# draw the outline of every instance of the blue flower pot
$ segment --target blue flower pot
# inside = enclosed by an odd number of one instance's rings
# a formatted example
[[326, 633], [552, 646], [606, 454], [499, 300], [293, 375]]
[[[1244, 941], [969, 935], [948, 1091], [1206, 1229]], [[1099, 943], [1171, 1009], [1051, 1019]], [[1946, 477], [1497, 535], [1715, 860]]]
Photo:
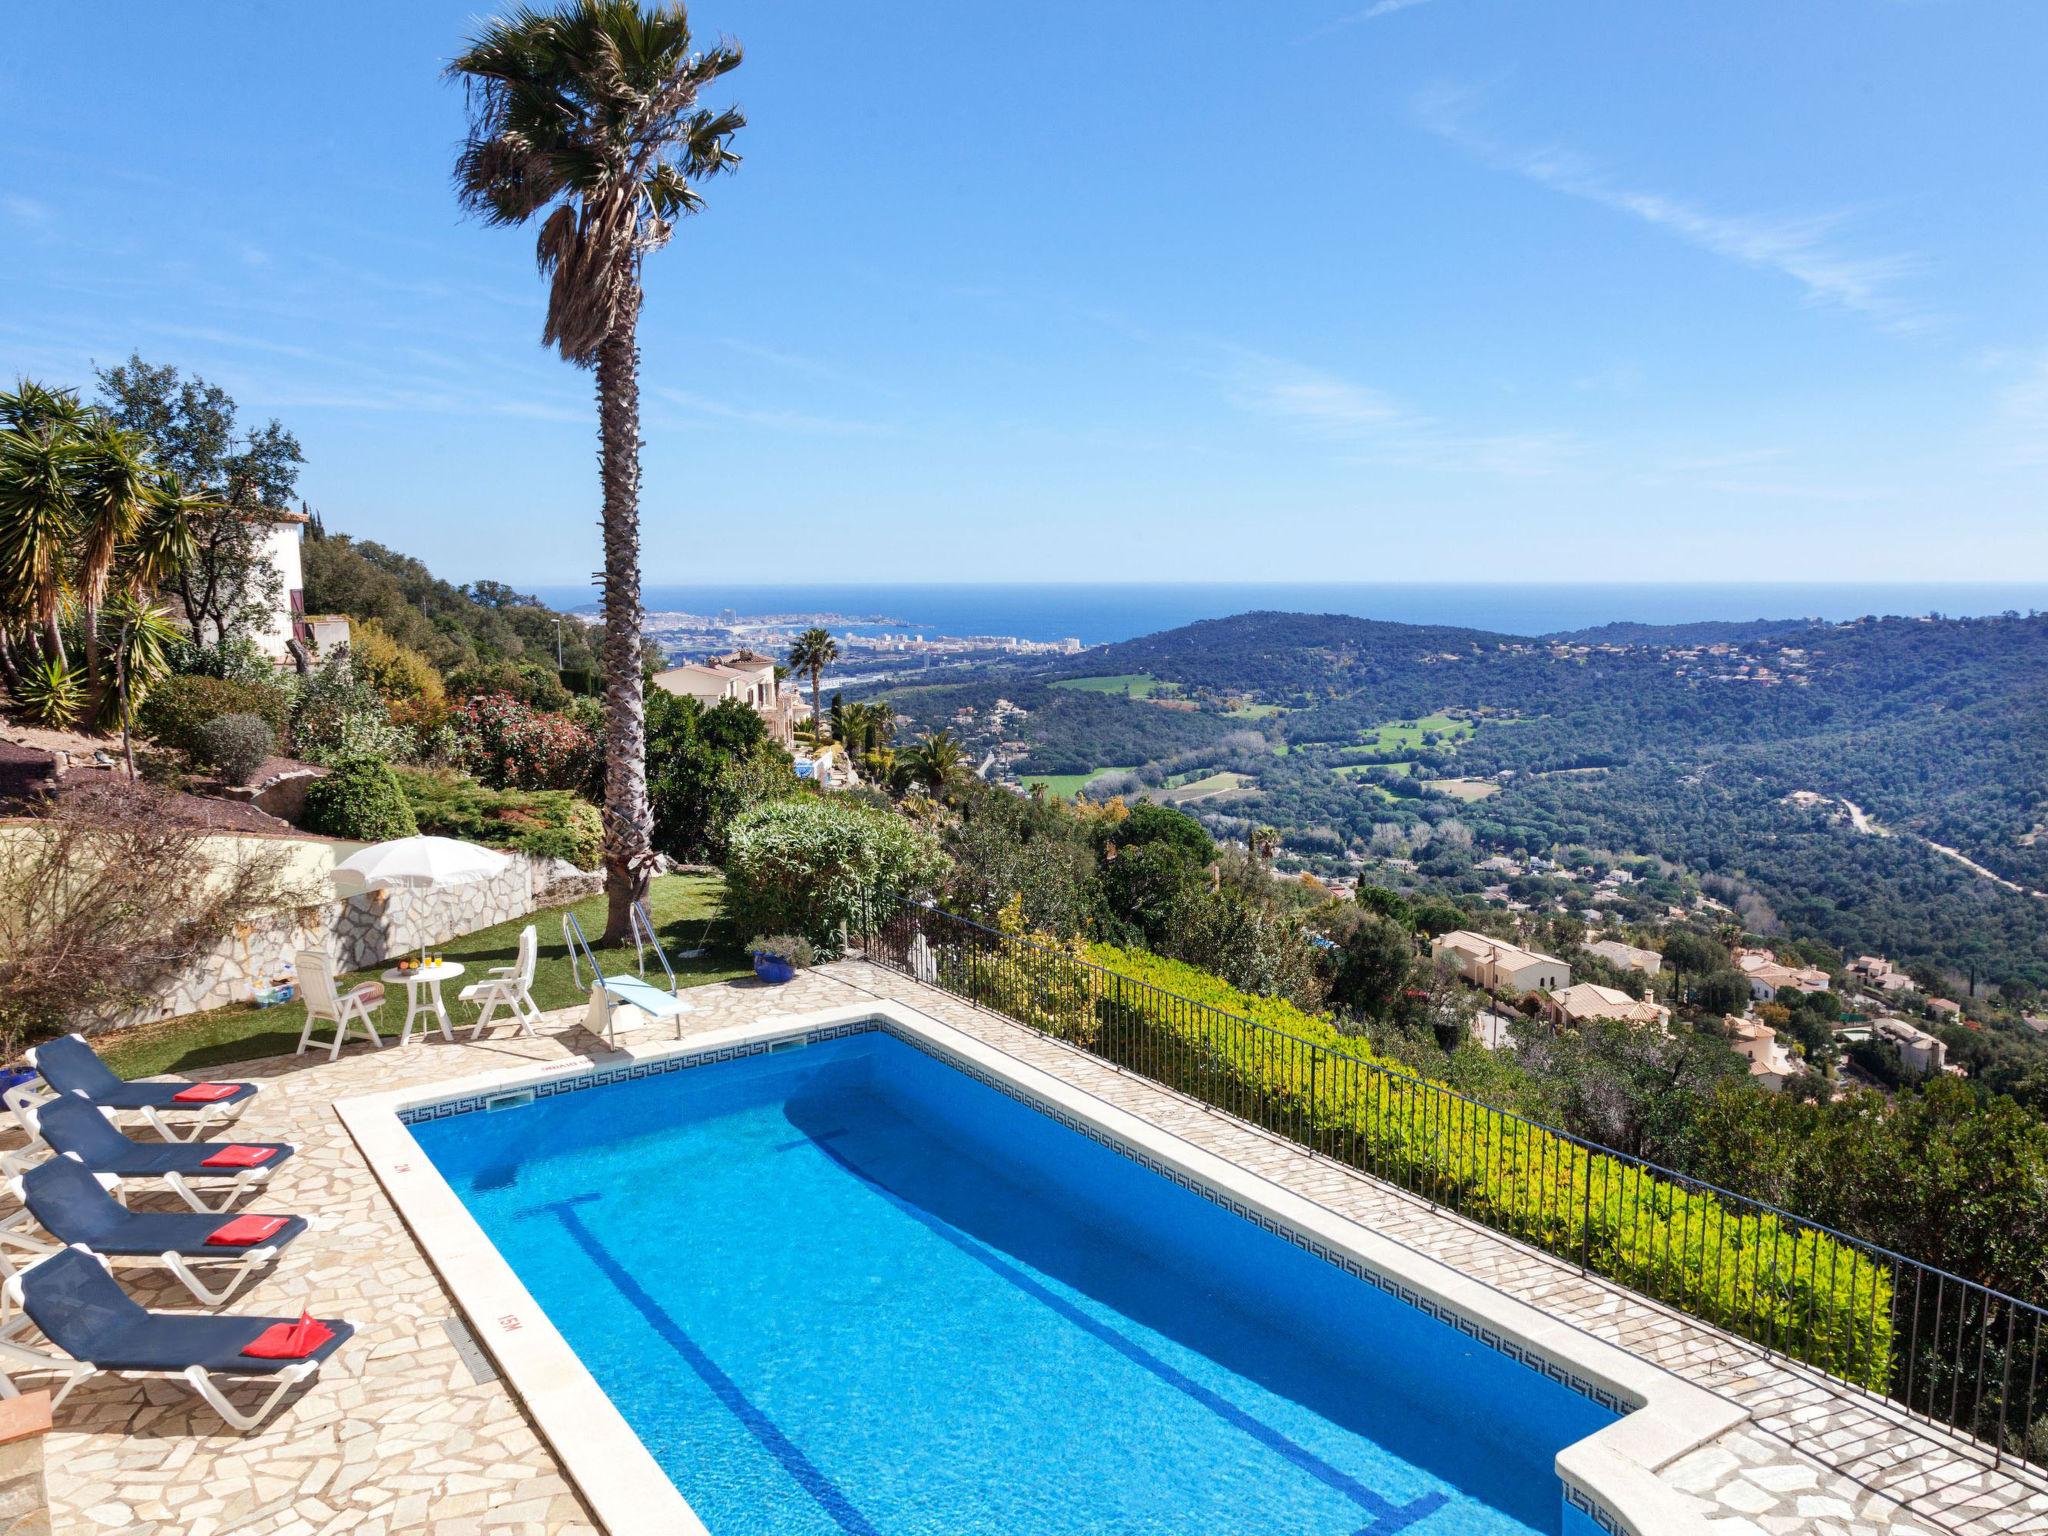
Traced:
[[33, 1068], [0, 1072], [0, 1093], [19, 1085], [35, 1082], [39, 1075]]
[[797, 969], [791, 962], [777, 957], [757, 952], [752, 955], [753, 966], [756, 976], [765, 983], [777, 985], [788, 983], [794, 979]]

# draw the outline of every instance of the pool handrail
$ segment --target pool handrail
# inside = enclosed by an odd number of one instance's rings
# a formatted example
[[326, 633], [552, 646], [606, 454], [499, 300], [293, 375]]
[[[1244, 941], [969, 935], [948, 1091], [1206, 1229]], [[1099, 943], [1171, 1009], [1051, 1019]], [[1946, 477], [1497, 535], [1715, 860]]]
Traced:
[[678, 983], [672, 967], [658, 936], [649, 910], [644, 901], [636, 899], [629, 905], [629, 926], [635, 946], [638, 973], [644, 980], [646, 976], [645, 949], [651, 947], [667, 977], [669, 993], [677, 995]]

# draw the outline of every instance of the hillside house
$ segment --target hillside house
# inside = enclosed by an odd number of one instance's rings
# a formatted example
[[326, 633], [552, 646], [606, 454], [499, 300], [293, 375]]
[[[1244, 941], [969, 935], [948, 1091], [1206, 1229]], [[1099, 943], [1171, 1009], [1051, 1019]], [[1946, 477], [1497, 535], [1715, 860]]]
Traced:
[[1909, 1073], [1925, 1076], [1948, 1071], [1946, 1045], [1942, 1040], [1902, 1018], [1881, 1016], [1865, 1025], [1837, 1028], [1836, 1037], [1851, 1043], [1866, 1039], [1886, 1042], [1898, 1050], [1902, 1064]]
[[1762, 1086], [1774, 1092], [1782, 1089], [1787, 1082], [1807, 1071], [1804, 1062], [1781, 1042], [1772, 1028], [1753, 1018], [1728, 1016], [1723, 1021], [1729, 1033], [1731, 1047], [1748, 1062], [1748, 1074]]
[[1938, 998], [1929, 1000], [1927, 1007], [1939, 1022], [1959, 1022], [1963, 1012], [1961, 1004], [1949, 999]]
[[1792, 966], [1781, 963], [1773, 952], [1765, 950], [1738, 950], [1735, 955], [1736, 966], [1749, 981], [1752, 1000], [1771, 1001], [1782, 991], [1829, 992], [1831, 983], [1828, 973], [1817, 968]]
[[1569, 965], [1555, 957], [1528, 950], [1509, 942], [1462, 930], [1445, 933], [1432, 941], [1431, 956], [1453, 960], [1464, 980], [1488, 990], [1500, 992], [1551, 991], [1570, 985]]
[[769, 725], [771, 736], [786, 749], [793, 743], [796, 726], [809, 718], [810, 710], [799, 689], [779, 681], [773, 659], [743, 649], [699, 663], [684, 663], [653, 675], [654, 685], [675, 696], [694, 698], [707, 709], [732, 698], [755, 710]]
[[1618, 989], [1582, 981], [1550, 993], [1543, 1001], [1544, 1012], [1556, 1025], [1579, 1024], [1604, 1019], [1669, 1028], [1670, 1009], [1651, 1001], [1637, 999]]
[[1657, 975], [1661, 970], [1661, 954], [1654, 950], [1640, 948], [1615, 939], [1604, 939], [1585, 945], [1588, 952], [1599, 956], [1624, 969], [1631, 969], [1645, 975]]

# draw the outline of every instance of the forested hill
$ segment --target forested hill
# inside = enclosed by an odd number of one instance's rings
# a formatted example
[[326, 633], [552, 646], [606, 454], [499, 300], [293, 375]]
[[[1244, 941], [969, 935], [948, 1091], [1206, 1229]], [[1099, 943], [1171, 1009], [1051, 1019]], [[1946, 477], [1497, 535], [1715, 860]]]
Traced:
[[[1062, 684], [1018, 695], [1035, 709], [1023, 772], [1073, 774], [1113, 766], [1171, 793], [1192, 774], [1228, 767], [1227, 785], [1193, 805], [1203, 815], [1273, 823], [1306, 855], [1359, 850], [1389, 820], [1409, 830], [1455, 818], [1489, 848], [1523, 852], [1576, 844], [1658, 856], [1738, 885], [1790, 923], [1845, 947], [1892, 948], [1948, 967], [2048, 984], [2048, 902], [2027, 893], [2048, 890], [2048, 615], [1616, 628], [1542, 638], [1328, 616], [1250, 613], [1104, 647], [1034, 674]], [[1120, 688], [1082, 708], [1071, 691], [1092, 676]], [[1172, 742], [1149, 728], [1164, 703], [1179, 711]], [[1206, 725], [1214, 764], [1187, 753]]]
[[1428, 678], [1420, 668], [1447, 655], [1470, 657], [1521, 641], [1507, 635], [1447, 626], [1419, 626], [1336, 615], [1310, 615], [1263, 611], [1204, 621], [1089, 652], [1084, 666], [1067, 668], [1070, 672], [1147, 673], [1201, 687], [1266, 694], [1322, 698], [1344, 696], [1369, 688], [1396, 688]]

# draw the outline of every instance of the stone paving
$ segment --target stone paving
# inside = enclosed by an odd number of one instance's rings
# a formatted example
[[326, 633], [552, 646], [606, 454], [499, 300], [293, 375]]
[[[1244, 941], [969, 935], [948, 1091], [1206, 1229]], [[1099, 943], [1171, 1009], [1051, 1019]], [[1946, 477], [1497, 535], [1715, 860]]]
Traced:
[[[442, 1325], [457, 1311], [330, 1108], [335, 1099], [517, 1065], [613, 1057], [570, 1010], [548, 1015], [541, 1038], [429, 1043], [374, 1052], [355, 1046], [338, 1062], [287, 1057], [234, 1069], [267, 1085], [240, 1130], [300, 1147], [252, 1209], [305, 1212], [313, 1224], [274, 1271], [234, 1301], [237, 1310], [347, 1316], [359, 1325], [356, 1337], [257, 1434], [231, 1433], [181, 1385], [97, 1378], [72, 1393], [45, 1444], [53, 1529], [62, 1536], [229, 1536], [234, 1533], [490, 1536], [593, 1536], [592, 1518], [502, 1381], [476, 1381]], [[1987, 1459], [1853, 1391], [1767, 1358], [1755, 1347], [1673, 1313], [1017, 1025], [902, 977], [858, 962], [839, 962], [772, 990], [750, 981], [694, 989], [691, 1033], [885, 995], [917, 1008], [1599, 1337], [1615, 1342], [1749, 1406], [1751, 1421], [1663, 1470], [1665, 1481], [1699, 1499], [1718, 1536], [1985, 1536], [2048, 1532], [2048, 1495], [1989, 1467]], [[190, 1306], [188, 1295], [124, 1268], [132, 1292], [152, 1306]]]

